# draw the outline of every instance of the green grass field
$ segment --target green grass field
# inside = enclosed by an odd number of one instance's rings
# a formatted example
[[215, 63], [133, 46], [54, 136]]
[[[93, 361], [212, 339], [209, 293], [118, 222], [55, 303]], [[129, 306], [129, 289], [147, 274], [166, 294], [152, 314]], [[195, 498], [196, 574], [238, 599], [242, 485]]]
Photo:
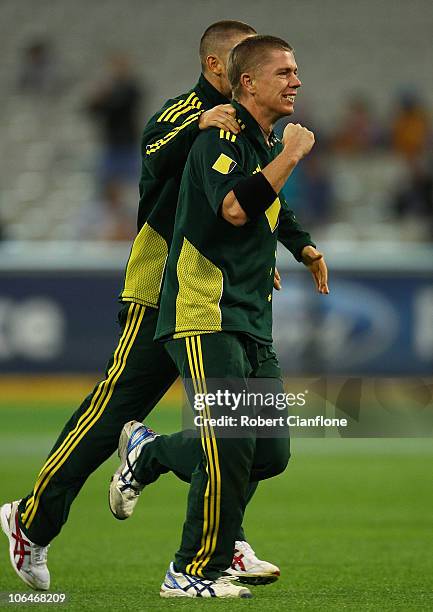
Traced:
[[[110, 476], [117, 464], [114, 457], [91, 477], [72, 508], [69, 521], [50, 549], [49, 564], [52, 577], [52, 592], [65, 592], [68, 597], [67, 610], [167, 610], [188, 609], [309, 610], [378, 610], [433, 610], [433, 445], [431, 439], [378, 440], [298, 439], [293, 442], [293, 456], [286, 474], [261, 484], [247, 512], [245, 525], [249, 540], [258, 553], [281, 567], [281, 579], [273, 585], [253, 588], [254, 599], [237, 601], [163, 600], [159, 599], [159, 587], [168, 564], [178, 544], [184, 515], [187, 487], [170, 475], [144, 491], [134, 516], [126, 522], [116, 522], [107, 508], [107, 489]], [[56, 435], [74, 406], [69, 400], [60, 405], [0, 401], [0, 440], [1, 502], [16, 499], [27, 493]], [[17, 578], [9, 564], [6, 538], [0, 533], [0, 593], [30, 591]], [[178, 427], [179, 420], [170, 405], [162, 405], [151, 422], [155, 428], [168, 432]], [[35, 605], [4, 604], [8, 608], [35, 609]], [[58, 606], [45, 604], [36, 607], [50, 609]]]

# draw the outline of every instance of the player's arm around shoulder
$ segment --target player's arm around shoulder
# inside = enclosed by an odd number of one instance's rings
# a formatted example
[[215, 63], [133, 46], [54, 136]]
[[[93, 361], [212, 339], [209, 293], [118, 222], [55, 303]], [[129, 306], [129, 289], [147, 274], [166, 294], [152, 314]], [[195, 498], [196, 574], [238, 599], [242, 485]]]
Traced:
[[184, 97], [167, 101], [164, 105], [149, 121], [144, 128], [141, 147], [143, 164], [154, 178], [166, 178], [182, 172], [189, 151], [199, 131], [198, 124], [199, 118], [202, 113], [200, 101], [193, 99], [194, 104], [185, 105], [188, 97]]
[[168, 101], [159, 112], [155, 114], [144, 129], [142, 141], [142, 150], [143, 162], [154, 178], [165, 178], [181, 173], [185, 165], [190, 150], [197, 136], [204, 130], [214, 127], [235, 131], [240, 128], [233, 116], [234, 108], [230, 105], [220, 105], [208, 110], [202, 109], [202, 103], [194, 93], [182, 98]]

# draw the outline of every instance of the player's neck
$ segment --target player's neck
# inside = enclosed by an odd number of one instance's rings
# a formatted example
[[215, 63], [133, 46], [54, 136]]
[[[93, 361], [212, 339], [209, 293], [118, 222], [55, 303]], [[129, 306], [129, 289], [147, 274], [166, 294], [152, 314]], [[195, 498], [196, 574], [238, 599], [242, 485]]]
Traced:
[[271, 114], [264, 108], [256, 104], [255, 99], [253, 97], [246, 99], [240, 99], [239, 102], [241, 104], [245, 107], [258, 124], [261, 130], [265, 140], [269, 145], [269, 138], [274, 126], [275, 121], [275, 117]]
[[224, 88], [222, 83], [220, 77], [217, 76], [210, 72], [204, 72], [203, 75], [208, 82], [223, 96], [227, 98], [228, 102], [230, 101], [230, 95], [231, 94], [227, 95], [227, 91], [224, 91]]

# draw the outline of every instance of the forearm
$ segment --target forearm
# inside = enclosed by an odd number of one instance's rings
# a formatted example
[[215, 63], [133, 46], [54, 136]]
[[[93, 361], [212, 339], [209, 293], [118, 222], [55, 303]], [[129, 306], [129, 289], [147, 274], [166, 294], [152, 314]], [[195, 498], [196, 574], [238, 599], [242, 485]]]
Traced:
[[303, 262], [302, 252], [305, 247], [308, 246], [316, 247], [316, 245], [308, 232], [301, 230], [296, 233], [289, 236], [288, 235], [278, 236], [278, 241], [282, 243], [290, 252], [293, 256], [298, 262]]
[[224, 219], [235, 225], [243, 225], [249, 220], [257, 218], [267, 210], [273, 203], [297, 164], [311, 149], [314, 144], [314, 134], [298, 124], [287, 124], [283, 134], [284, 147], [281, 153], [260, 172], [241, 180], [225, 198], [222, 204], [221, 213]]
[[280, 242], [290, 251], [297, 261], [302, 262], [302, 251], [305, 246], [316, 246], [309, 233], [302, 228], [292, 211], [286, 208], [281, 208], [278, 230], [278, 241]]
[[[295, 157], [285, 149], [279, 155], [262, 170], [261, 177], [257, 174], [246, 179], [227, 195], [222, 206], [222, 216], [228, 221], [233, 224], [242, 226], [247, 222], [248, 218], [253, 218], [268, 208], [278, 196], [278, 193], [282, 188], [296, 165], [297, 161]], [[252, 206], [250, 205], [256, 201], [256, 205]]]
[[262, 173], [270, 184], [276, 193], [277, 195], [279, 193], [290, 176], [298, 162], [298, 158], [294, 157], [292, 152], [284, 148], [282, 152], [262, 170]]

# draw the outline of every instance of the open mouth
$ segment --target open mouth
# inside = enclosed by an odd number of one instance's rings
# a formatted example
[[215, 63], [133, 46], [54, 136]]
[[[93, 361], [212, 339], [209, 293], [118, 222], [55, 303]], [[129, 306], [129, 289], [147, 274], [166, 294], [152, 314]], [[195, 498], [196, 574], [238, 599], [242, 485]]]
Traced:
[[292, 103], [294, 103], [296, 95], [297, 94], [286, 94], [282, 96], [285, 99], [291, 102]]

